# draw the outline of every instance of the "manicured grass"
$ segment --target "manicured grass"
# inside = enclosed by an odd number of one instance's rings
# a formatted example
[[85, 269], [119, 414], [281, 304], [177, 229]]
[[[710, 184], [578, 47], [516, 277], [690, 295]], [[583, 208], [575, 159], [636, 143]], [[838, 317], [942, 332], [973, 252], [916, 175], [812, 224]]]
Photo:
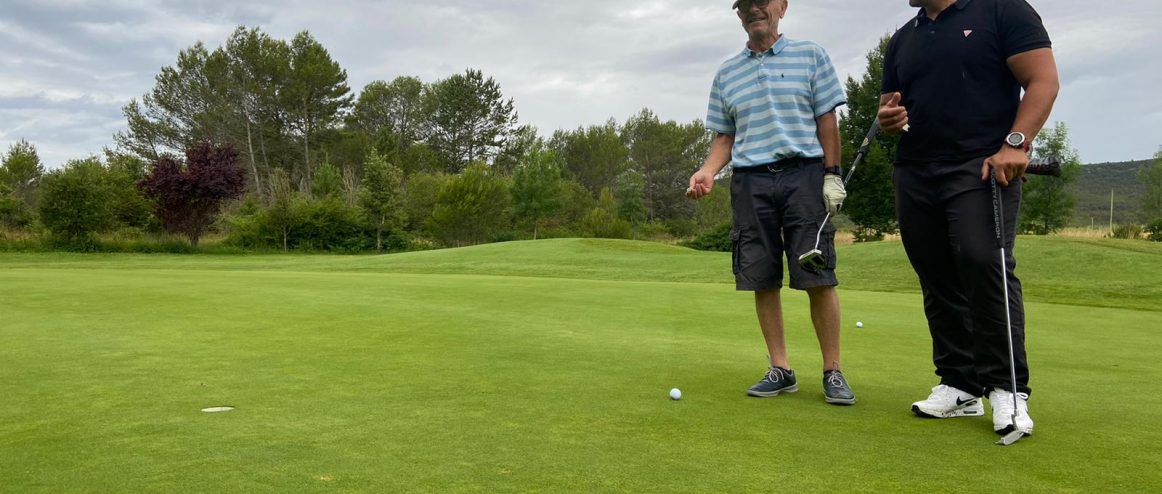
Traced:
[[[933, 386], [929, 341], [915, 284], [896, 243], [843, 247], [845, 368], [861, 402], [850, 409], [827, 406], [820, 395], [819, 358], [802, 294], [787, 293], [790, 355], [801, 376], [800, 393], [771, 399], [748, 399], [742, 393], [763, 370], [764, 356], [749, 296], [732, 291], [724, 255], [642, 243], [575, 240], [517, 243], [379, 257], [299, 256], [173, 256], [25, 254], [0, 256], [0, 468], [0, 492], [324, 492], [461, 491], [854, 492], [979, 490], [985, 492], [1146, 492], [1161, 488], [1162, 432], [1152, 425], [1162, 413], [1162, 397], [1149, 391], [1162, 377], [1157, 361], [1162, 320], [1157, 283], [1161, 251], [1152, 244], [1022, 238], [1018, 249], [1030, 302], [1028, 312], [1037, 435], [1009, 448], [996, 448], [989, 418], [931, 421], [912, 418], [907, 406]], [[236, 405], [230, 414], [203, 414], [201, 407]], [[667, 399], [671, 386], [684, 390], [681, 402]], [[1109, 269], [1129, 260], [1134, 268]]]

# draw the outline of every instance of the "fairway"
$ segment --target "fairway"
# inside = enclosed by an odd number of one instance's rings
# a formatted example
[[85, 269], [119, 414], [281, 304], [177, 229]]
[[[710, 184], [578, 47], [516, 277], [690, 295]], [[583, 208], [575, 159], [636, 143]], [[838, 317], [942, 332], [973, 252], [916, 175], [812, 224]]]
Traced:
[[[0, 254], [0, 492], [517, 492], [540, 491], [727, 492], [755, 491], [824, 492], [1145, 492], [1162, 489], [1162, 395], [1154, 392], [1162, 376], [1158, 330], [1162, 329], [1162, 244], [1022, 237], [1018, 244], [1019, 274], [1026, 285], [1034, 436], [1006, 449], [995, 446], [990, 417], [937, 421], [914, 418], [908, 408], [936, 384], [920, 297], [898, 242], [840, 247], [845, 366], [860, 403], [840, 408], [823, 403], [819, 357], [803, 294], [786, 293], [788, 344], [800, 381], [798, 393], [765, 400], [743, 395], [767, 365], [750, 297], [730, 285], [729, 256], [649, 243], [554, 239], [385, 256], [171, 256]], [[207, 414], [202, 407], [235, 406], [234, 412]], [[682, 401], [667, 398], [672, 387], [682, 388]]]

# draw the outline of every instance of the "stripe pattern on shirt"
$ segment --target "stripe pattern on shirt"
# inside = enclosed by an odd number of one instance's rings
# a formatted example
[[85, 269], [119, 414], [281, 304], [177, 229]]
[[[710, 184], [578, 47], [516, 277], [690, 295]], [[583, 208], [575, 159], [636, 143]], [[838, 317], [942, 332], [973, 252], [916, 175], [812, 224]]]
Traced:
[[824, 49], [814, 42], [790, 40], [783, 35], [769, 51], [759, 53], [746, 49], [721, 65], [712, 84], [706, 122], [708, 128], [716, 132], [735, 135], [731, 164], [736, 167], [754, 166], [794, 157], [823, 158], [823, 150], [818, 138], [816, 119], [847, 103], [832, 61]]

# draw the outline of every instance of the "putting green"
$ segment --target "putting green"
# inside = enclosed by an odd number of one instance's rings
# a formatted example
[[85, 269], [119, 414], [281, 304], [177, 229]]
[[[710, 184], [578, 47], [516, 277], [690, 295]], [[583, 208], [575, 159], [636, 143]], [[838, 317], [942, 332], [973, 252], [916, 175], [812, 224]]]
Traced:
[[[827, 406], [820, 395], [819, 358], [802, 294], [787, 293], [789, 344], [801, 392], [770, 399], [748, 399], [743, 392], [763, 371], [764, 357], [750, 299], [724, 282], [725, 256], [650, 244], [563, 240], [378, 257], [280, 257], [0, 255], [0, 388], [0, 468], [4, 489], [22, 492], [248, 491], [717, 491], [786, 490], [791, 492], [992, 490], [1029, 492], [1152, 491], [1162, 486], [1159, 419], [1162, 397], [1152, 392], [1162, 375], [1157, 362], [1162, 311], [1034, 303], [1028, 305], [1035, 436], [1007, 449], [996, 446], [988, 417], [940, 421], [916, 419], [907, 408], [935, 383], [919, 296], [894, 269], [893, 244], [846, 247], [848, 289], [843, 290], [845, 369], [860, 400], [853, 408]], [[1099, 287], [1157, 284], [1141, 277], [1156, 265], [1092, 280]], [[1091, 305], [1157, 305], [1104, 288]], [[1061, 257], [1127, 250], [1116, 244], [1061, 247]], [[1028, 268], [1025, 285], [1034, 287], [1055, 275]], [[891, 272], [882, 281], [858, 279], [857, 272]], [[1085, 296], [1063, 283], [1053, 298]], [[233, 412], [202, 413], [212, 406], [236, 406]], [[1048, 239], [1031, 256], [1059, 247]], [[667, 398], [672, 387], [683, 389], [681, 402]], [[1147, 250], [1130, 254], [1157, 259], [1161, 252]]]

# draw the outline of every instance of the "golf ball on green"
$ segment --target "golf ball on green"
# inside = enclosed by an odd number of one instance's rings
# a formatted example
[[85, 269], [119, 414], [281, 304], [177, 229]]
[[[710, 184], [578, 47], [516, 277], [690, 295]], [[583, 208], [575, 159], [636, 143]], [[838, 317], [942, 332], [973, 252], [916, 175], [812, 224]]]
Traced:
[[680, 400], [682, 393], [678, 388], [674, 388], [672, 389], [671, 389], [669, 394], [672, 400]]
[[856, 323], [856, 327], [859, 328], [863, 328], [864, 325], [863, 325], [862, 321], [860, 321]]

